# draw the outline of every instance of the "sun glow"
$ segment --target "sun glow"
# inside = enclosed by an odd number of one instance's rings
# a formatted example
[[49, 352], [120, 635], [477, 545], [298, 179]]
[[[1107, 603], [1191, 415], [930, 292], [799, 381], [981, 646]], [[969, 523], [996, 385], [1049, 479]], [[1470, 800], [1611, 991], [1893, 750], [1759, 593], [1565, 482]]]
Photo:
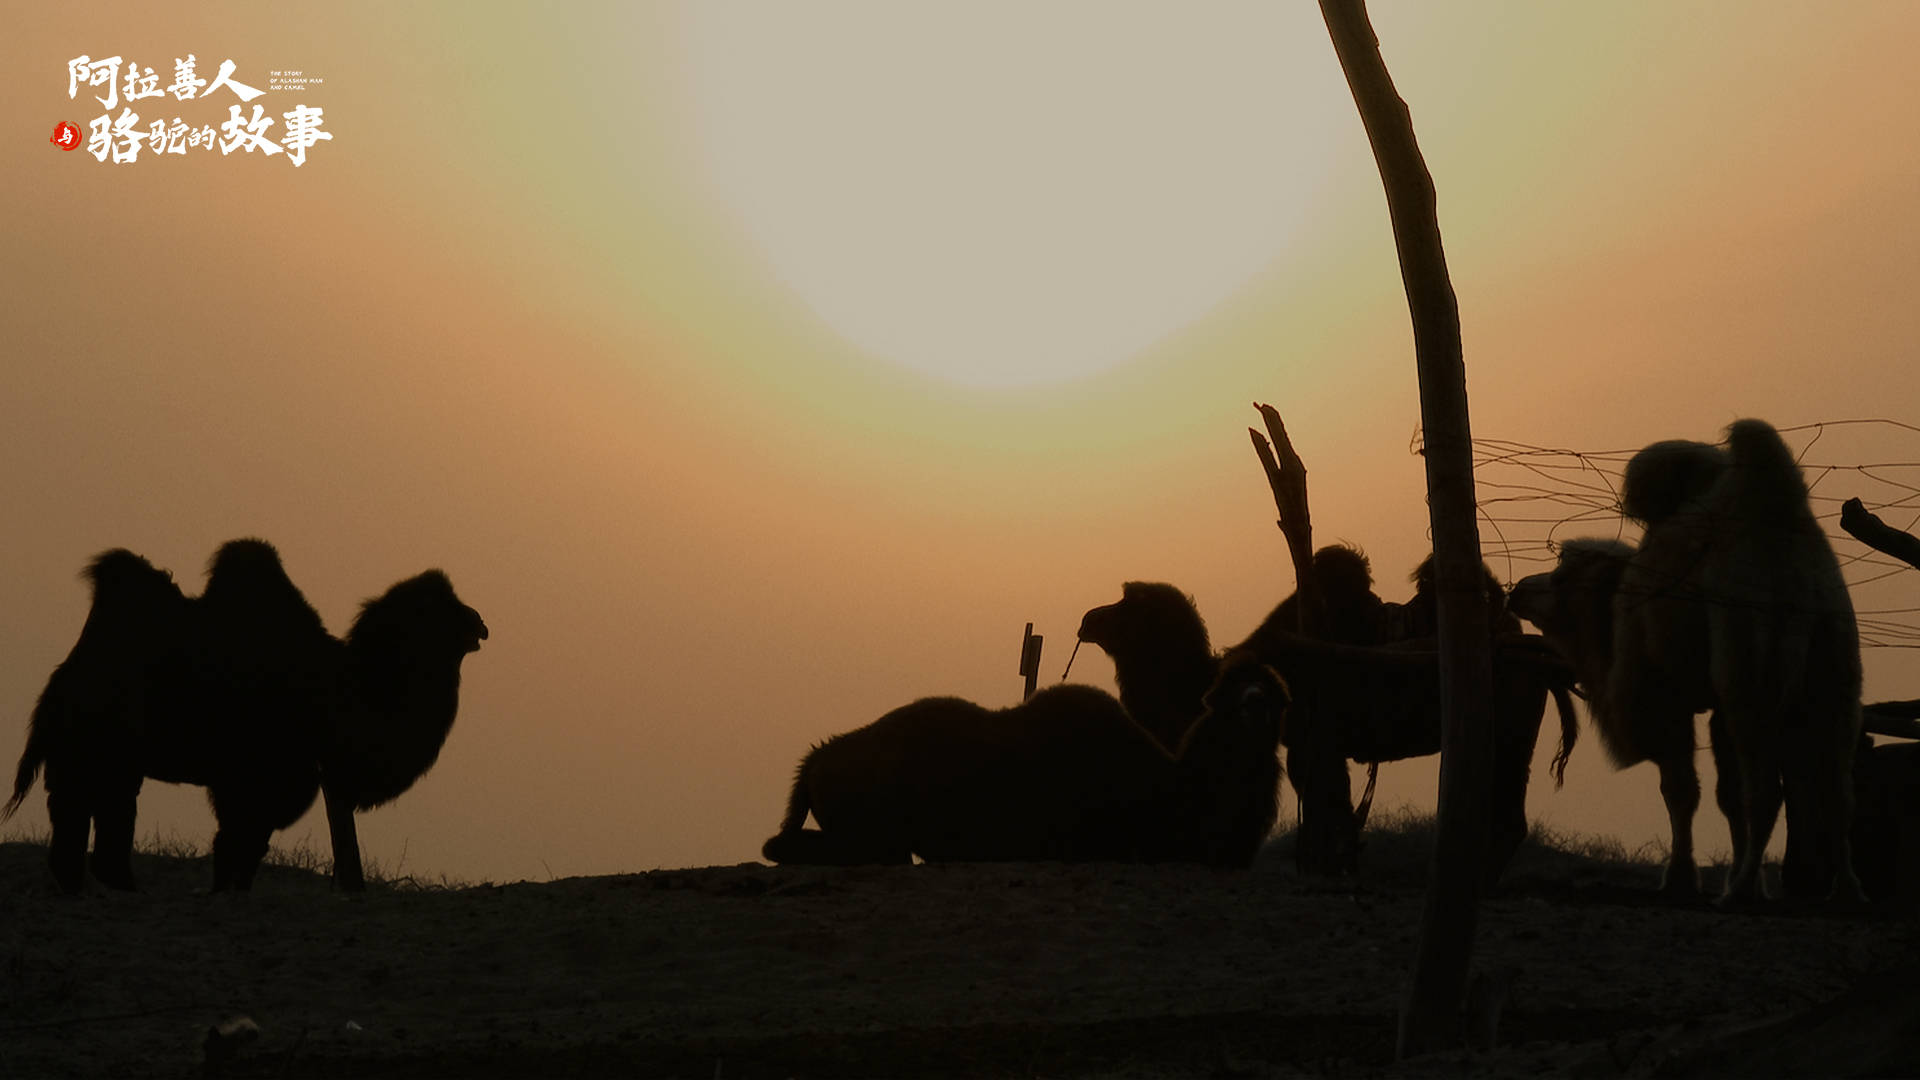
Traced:
[[854, 347], [943, 380], [973, 386], [1011, 386], [1066, 381], [1119, 364], [1209, 312], [1279, 257], [1325, 178], [1329, 128], [1353, 121], [1325, 35], [1310, 5], [896, 4], [877, 2], [779, 5], [692, 3], [682, 13], [685, 101], [700, 148], [703, 179], [775, 277]]

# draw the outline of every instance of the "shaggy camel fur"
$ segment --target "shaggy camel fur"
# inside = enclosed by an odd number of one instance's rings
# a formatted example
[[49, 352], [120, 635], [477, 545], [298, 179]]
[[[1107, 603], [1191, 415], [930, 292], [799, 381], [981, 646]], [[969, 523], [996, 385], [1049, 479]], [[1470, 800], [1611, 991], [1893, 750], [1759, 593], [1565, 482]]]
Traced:
[[1623, 490], [1623, 510], [1647, 528], [1639, 548], [1611, 541], [1569, 541], [1554, 571], [1526, 579], [1514, 590], [1513, 609], [1543, 629], [1579, 669], [1602, 740], [1617, 766], [1652, 760], [1659, 769], [1672, 832], [1672, 849], [1662, 888], [1685, 896], [1699, 891], [1690, 827], [1700, 798], [1694, 751], [1694, 713], [1713, 709], [1710, 732], [1722, 780], [1716, 794], [1732, 830], [1735, 863], [1722, 902], [1742, 902], [1762, 893], [1761, 861], [1787, 791], [1790, 877], [1798, 891], [1861, 895], [1851, 864], [1852, 758], [1859, 737], [1861, 669], [1854, 612], [1834, 554], [1809, 507], [1805, 484], [1790, 449], [1764, 421], [1740, 420], [1728, 428], [1727, 449], [1681, 440], [1652, 444], [1630, 461]]
[[[1357, 549], [1335, 544], [1316, 552], [1313, 565], [1325, 603], [1324, 639], [1337, 644], [1374, 647], [1403, 654], [1399, 660], [1381, 654], [1319, 648], [1299, 637], [1298, 595], [1289, 595], [1235, 651], [1246, 651], [1275, 667], [1296, 690], [1297, 708], [1334, 727], [1344, 758], [1373, 764], [1440, 752], [1440, 691], [1437, 665], [1412, 659], [1433, 650], [1438, 618], [1430, 556], [1412, 573], [1416, 594], [1406, 605], [1382, 601], [1373, 591], [1370, 564]], [[1571, 679], [1542, 638], [1520, 633], [1519, 621], [1506, 611], [1504, 589], [1487, 569], [1489, 630], [1494, 636], [1495, 741], [1490, 786], [1490, 832], [1487, 860], [1487, 882], [1495, 882], [1527, 834], [1525, 802], [1535, 744], [1549, 695], [1558, 707], [1561, 738], [1551, 769], [1558, 785], [1579, 732], [1570, 697]]]
[[[993, 710], [953, 697], [924, 698], [818, 745], [801, 760], [779, 833], [765, 843], [762, 854], [771, 862], [826, 864], [900, 863], [916, 854], [926, 861], [1134, 860], [1249, 866], [1277, 816], [1279, 744], [1289, 692], [1276, 674], [1255, 662], [1220, 669], [1200, 700], [1200, 714], [1171, 751], [1104, 690], [1078, 685], [1051, 686], [1012, 708]], [[810, 811], [820, 828], [803, 829]]]
[[241, 540], [224, 545], [210, 563], [208, 585], [200, 597], [187, 599], [168, 575], [133, 553], [116, 549], [97, 558], [88, 570], [95, 596], [80, 639], [39, 697], [6, 815], [19, 807], [43, 766], [53, 833], [49, 862], [60, 888], [76, 893], [83, 885], [89, 824], [95, 833], [93, 871], [108, 887], [134, 888], [130, 863], [137, 796], [144, 777], [207, 786], [218, 824], [214, 845], [215, 890], [248, 888], [273, 831], [290, 825], [306, 812], [324, 781], [346, 809], [346, 851], [334, 821], [336, 874], [344, 888], [361, 884], [350, 809], [390, 800], [433, 764], [457, 706], [458, 665], [488, 632], [477, 613], [460, 602], [443, 574], [430, 570], [365, 605], [345, 644], [331, 637], [265, 541]]

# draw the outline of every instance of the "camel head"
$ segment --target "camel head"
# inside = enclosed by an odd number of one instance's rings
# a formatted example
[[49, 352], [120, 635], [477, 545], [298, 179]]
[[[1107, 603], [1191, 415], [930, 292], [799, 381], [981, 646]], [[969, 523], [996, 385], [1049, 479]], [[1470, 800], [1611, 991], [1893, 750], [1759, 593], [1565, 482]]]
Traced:
[[1577, 539], [1562, 544], [1559, 562], [1552, 571], [1528, 576], [1517, 583], [1508, 598], [1508, 610], [1533, 624], [1578, 667], [1612, 656], [1612, 605], [1620, 580], [1634, 549], [1621, 541], [1601, 539]]
[[480, 642], [489, 636], [488, 628], [479, 613], [459, 599], [446, 575], [438, 570], [430, 570], [394, 585], [381, 596], [365, 603], [347, 636], [348, 646], [400, 651], [427, 658], [457, 659], [480, 649]]
[[1248, 653], [1230, 652], [1221, 662], [1220, 674], [1203, 699], [1204, 718], [1191, 729], [1197, 733], [1207, 725], [1225, 724], [1237, 734], [1245, 736], [1245, 745], [1259, 745], [1270, 752], [1279, 745], [1285, 732], [1285, 716], [1292, 697], [1287, 683], [1275, 670]]
[[1083, 617], [1078, 639], [1101, 646], [1119, 665], [1131, 659], [1191, 653], [1211, 654], [1206, 628], [1191, 599], [1173, 585], [1162, 583], [1130, 582], [1123, 585], [1123, 596], [1119, 602], [1089, 610]]

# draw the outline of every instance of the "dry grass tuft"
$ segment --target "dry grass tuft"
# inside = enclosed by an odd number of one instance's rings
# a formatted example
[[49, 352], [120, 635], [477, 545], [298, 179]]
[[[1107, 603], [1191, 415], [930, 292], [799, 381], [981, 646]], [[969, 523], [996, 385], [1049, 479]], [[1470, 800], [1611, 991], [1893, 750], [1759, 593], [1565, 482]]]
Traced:
[[[1509, 865], [1504, 881], [1509, 886], [1645, 886], [1648, 879], [1656, 880], [1666, 853], [1663, 844], [1652, 843], [1630, 850], [1616, 838], [1581, 835], [1554, 829], [1535, 823]], [[1420, 887], [1427, 880], [1434, 848], [1437, 822], [1434, 812], [1405, 805], [1375, 810], [1363, 831], [1359, 881], [1377, 887]], [[1295, 837], [1291, 825], [1270, 839], [1260, 857], [1263, 863], [1292, 865]]]
[[[133, 867], [142, 890], [189, 892], [205, 889], [210, 876], [211, 845], [173, 832], [154, 831], [136, 844]], [[333, 854], [309, 833], [271, 846], [260, 870], [259, 881], [289, 889], [332, 888]], [[362, 853], [363, 869], [370, 890], [398, 892], [434, 892], [451, 891], [492, 883], [467, 881], [446, 874], [420, 875], [404, 872], [405, 850], [391, 871], [377, 859]], [[50, 841], [48, 831], [12, 830], [0, 836], [0, 843], [29, 845], [44, 850]], [[36, 888], [48, 882], [9, 882], [0, 892], [10, 891], [12, 886]]]

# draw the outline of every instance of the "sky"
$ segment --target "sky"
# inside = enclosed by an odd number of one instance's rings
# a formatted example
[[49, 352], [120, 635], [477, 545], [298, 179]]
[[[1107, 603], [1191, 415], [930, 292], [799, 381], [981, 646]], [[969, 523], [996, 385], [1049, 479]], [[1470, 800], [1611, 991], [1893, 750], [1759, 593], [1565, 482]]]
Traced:
[[[1058, 678], [1083, 610], [1115, 600], [1125, 580], [1170, 580], [1194, 596], [1220, 647], [1240, 640], [1292, 586], [1290, 564], [1246, 433], [1256, 399], [1278, 406], [1309, 469], [1316, 539], [1362, 545], [1389, 600], [1428, 547], [1411, 334], [1378, 175], [1314, 4], [899, 4], [702, 4], [29, 6], [10, 13], [0, 56], [5, 301], [0, 329], [0, 752], [22, 744], [34, 700], [85, 620], [84, 562], [107, 547], [132, 547], [194, 587], [212, 550], [234, 536], [266, 537], [335, 633], [367, 598], [427, 567], [442, 567], [492, 632], [464, 667], [461, 713], [437, 767], [396, 803], [360, 817], [362, 847], [389, 872], [503, 881], [749, 861], [778, 823], [795, 762], [812, 744], [931, 693], [1013, 705], [1023, 624], [1045, 635], [1044, 677]], [[1599, 453], [1676, 437], [1711, 440], [1742, 415], [1796, 425], [1867, 417], [1920, 423], [1913, 346], [1920, 338], [1919, 6], [1903, 2], [1374, 3], [1370, 13], [1428, 162], [1461, 316], [1475, 436]], [[227, 58], [274, 122], [304, 104], [332, 137], [293, 155], [195, 148], [118, 163], [49, 143], [61, 120], [88, 134], [105, 87], [68, 87], [69, 60], [118, 56], [162, 75], [191, 53], [209, 83]], [[1528, 801], [1536, 821], [1641, 847], [1666, 834], [1653, 768], [1613, 771], [1588, 729], [1561, 791], [1545, 780], [1550, 720]], [[1887, 468], [1824, 476], [1818, 512], [1853, 494], [1884, 504], [1919, 482], [1920, 434], [1866, 424], [1820, 432], [1806, 462]], [[214, 826], [200, 789], [147, 784], [140, 829], [207, 842]], [[1912, 621], [1920, 579], [1858, 565], [1856, 607]], [[1867, 649], [1867, 699], [1920, 696], [1913, 649]], [[115, 108], [217, 128], [240, 100], [224, 87], [210, 100], [145, 99]], [[1380, 803], [1432, 807], [1437, 758], [1386, 765]], [[1726, 850], [1726, 827], [1708, 799], [1695, 828], [1703, 854]], [[1544, 566], [1497, 556], [1510, 533], [1486, 531], [1490, 562], [1507, 581]], [[1073, 677], [1111, 688], [1111, 664], [1090, 650]], [[327, 844], [318, 809], [278, 838]], [[10, 827], [44, 828], [38, 792]], [[1555, 533], [1616, 535], [1613, 517]]]

